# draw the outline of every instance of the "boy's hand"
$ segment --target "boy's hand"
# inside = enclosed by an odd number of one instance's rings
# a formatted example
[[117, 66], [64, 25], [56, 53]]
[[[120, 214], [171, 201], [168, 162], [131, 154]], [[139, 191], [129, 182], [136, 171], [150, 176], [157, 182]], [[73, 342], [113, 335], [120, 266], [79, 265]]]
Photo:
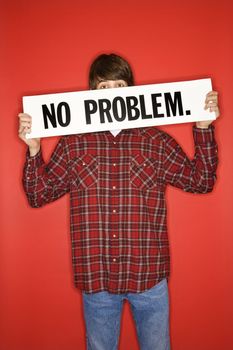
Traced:
[[[210, 91], [206, 96], [205, 104], [204, 108], [205, 110], [209, 108], [210, 113], [211, 112], [215, 112], [216, 118], [219, 117], [220, 111], [219, 113], [218, 100], [218, 92], [214, 91]], [[205, 121], [201, 121], [196, 123], [196, 126], [199, 128], [208, 128], [209, 126], [213, 121], [211, 120], [207, 120]]]
[[39, 138], [27, 139], [25, 135], [31, 132], [31, 116], [25, 113], [19, 113], [18, 118], [19, 116], [19, 129], [18, 134], [19, 132], [19, 138], [25, 142], [28, 145], [30, 153], [30, 156], [34, 156], [39, 152], [40, 148], [40, 140]]

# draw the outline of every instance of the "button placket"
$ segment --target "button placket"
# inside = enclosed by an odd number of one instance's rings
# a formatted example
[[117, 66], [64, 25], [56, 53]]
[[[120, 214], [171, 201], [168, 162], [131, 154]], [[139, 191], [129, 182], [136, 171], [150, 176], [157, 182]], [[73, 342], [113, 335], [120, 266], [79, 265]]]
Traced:
[[119, 190], [118, 182], [118, 178], [119, 166], [118, 168], [119, 160], [119, 146], [118, 142], [114, 140], [112, 143], [111, 158], [113, 161], [111, 165], [111, 172], [110, 187], [111, 191], [110, 204], [112, 209], [111, 220], [110, 244], [111, 266], [110, 270], [115, 274], [118, 268], [119, 258], [119, 241], [118, 226], [120, 209], [119, 206], [119, 201], [118, 188]]

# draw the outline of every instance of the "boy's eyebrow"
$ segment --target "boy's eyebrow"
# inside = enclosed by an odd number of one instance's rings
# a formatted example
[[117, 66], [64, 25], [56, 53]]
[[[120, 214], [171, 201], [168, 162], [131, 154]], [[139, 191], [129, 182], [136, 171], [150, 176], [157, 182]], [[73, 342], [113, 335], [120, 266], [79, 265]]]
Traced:
[[126, 81], [123, 79], [101, 79], [97, 81], [99, 82], [97, 83], [106, 82], [110, 80], [117, 81]]

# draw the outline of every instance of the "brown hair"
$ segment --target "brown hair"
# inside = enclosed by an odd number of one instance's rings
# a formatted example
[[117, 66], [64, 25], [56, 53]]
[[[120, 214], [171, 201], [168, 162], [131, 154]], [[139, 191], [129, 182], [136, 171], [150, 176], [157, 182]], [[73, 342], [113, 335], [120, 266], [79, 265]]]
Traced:
[[90, 89], [96, 89], [98, 83], [102, 80], [123, 80], [127, 82], [128, 86], [134, 85], [134, 81], [133, 74], [131, 68], [129, 64], [126, 60], [119, 56], [115, 54], [101, 54], [94, 60], [90, 68], [89, 77], [89, 85]]

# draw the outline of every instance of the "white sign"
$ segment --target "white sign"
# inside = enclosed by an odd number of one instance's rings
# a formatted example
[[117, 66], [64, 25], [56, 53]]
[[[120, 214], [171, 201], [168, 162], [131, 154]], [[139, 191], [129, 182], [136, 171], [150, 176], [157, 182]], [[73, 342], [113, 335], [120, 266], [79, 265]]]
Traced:
[[202, 79], [198, 80], [169, 83], [145, 85], [128, 87], [108, 89], [90, 90], [86, 91], [50, 94], [23, 97], [23, 108], [25, 113], [31, 115], [32, 119], [32, 129], [30, 134], [28, 134], [28, 138], [44, 137], [62, 135], [85, 133], [110, 130], [125, 129], [190, 122], [215, 119], [215, 113], [204, 109], [204, 105], [206, 94], [212, 90], [211, 79]]

